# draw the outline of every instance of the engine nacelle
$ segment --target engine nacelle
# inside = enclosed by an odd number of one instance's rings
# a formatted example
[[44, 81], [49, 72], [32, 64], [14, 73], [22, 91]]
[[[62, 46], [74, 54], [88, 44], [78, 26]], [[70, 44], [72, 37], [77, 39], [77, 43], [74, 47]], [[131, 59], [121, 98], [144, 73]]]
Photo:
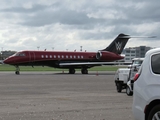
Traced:
[[98, 51], [96, 55], [96, 59], [100, 60], [102, 56], [102, 55], [101, 51]]
[[125, 58], [121, 56], [112, 52], [104, 51], [98, 51], [96, 55], [96, 59], [101, 60], [109, 61], [121, 59]]

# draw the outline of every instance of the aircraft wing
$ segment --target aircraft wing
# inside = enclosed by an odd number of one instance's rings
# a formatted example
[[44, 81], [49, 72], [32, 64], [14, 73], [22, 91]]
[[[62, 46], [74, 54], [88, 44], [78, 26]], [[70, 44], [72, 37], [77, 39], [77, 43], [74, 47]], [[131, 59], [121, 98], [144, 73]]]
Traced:
[[83, 65], [81, 66], [85, 65], [94, 66], [107, 65], [116, 65], [125, 64], [129, 64], [131, 63], [119, 62], [76, 62], [78, 63], [74, 62], [76, 63], [59, 63], [60, 66], [79, 66]]

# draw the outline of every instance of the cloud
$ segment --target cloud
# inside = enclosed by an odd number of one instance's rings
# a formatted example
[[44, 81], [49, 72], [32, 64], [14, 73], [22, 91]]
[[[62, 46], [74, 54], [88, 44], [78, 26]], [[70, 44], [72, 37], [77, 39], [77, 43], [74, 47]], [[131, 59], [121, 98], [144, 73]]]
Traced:
[[[140, 0], [131, 1], [125, 0], [121, 1], [111, 0], [106, 0], [102, 1], [94, 0], [92, 2], [84, 0], [79, 1], [69, 0], [61, 1], [63, 0], [50, 0], [46, 1], [40, 0], [41, 1], [35, 0], [36, 1], [30, 0], [25, 1], [17, 0], [14, 1], [10, 0], [6, 0], [4, 1], [0, 1], [1, 6], [0, 13], [0, 17], [1, 21], [0, 26], [0, 45], [7, 49], [12, 49], [16, 50], [25, 49], [37, 49], [37, 45], [42, 49], [48, 48], [50, 49], [54, 48], [58, 50], [75, 49], [82, 45], [92, 51], [100, 48], [98, 47], [104, 47], [112, 41], [119, 33], [123, 33], [128, 34], [134, 36], [138, 36], [155, 35], [158, 37], [155, 39], [158, 43], [156, 44], [151, 43], [153, 47], [158, 46], [159, 40], [159, 36], [160, 21], [159, 23], [160, 15], [160, 1], [158, 0], [148, 1], [150, 0]], [[138, 45], [149, 45], [152, 40], [148, 39], [141, 39]], [[135, 44], [131, 42], [126, 45], [134, 46]]]
[[20, 6], [16, 7], [13, 7], [9, 8], [1, 9], [2, 12], [15, 13], [24, 13], [22, 14], [27, 13], [32, 13], [45, 10], [47, 6], [38, 4], [34, 4], [33, 6], [28, 8], [24, 7], [18, 7]]
[[30, 26], [43, 26], [51, 24], [59, 23], [59, 24], [76, 25], [84, 25], [89, 24], [94, 22], [101, 21], [93, 18], [89, 18], [83, 13], [81, 13], [69, 10], [63, 10], [61, 11], [55, 11], [48, 13], [47, 11], [41, 12], [33, 16], [28, 16], [27, 15], [28, 19], [21, 23], [19, 24]]

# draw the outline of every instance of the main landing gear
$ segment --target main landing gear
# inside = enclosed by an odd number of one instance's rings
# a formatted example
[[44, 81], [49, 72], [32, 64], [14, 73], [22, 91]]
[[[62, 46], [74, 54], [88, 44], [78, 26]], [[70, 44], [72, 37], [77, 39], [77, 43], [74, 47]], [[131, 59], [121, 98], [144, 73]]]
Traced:
[[82, 68], [81, 71], [82, 74], [88, 74], [88, 72], [87, 68]]
[[75, 69], [74, 68], [70, 68], [69, 70], [69, 74], [75, 74]]
[[[82, 68], [81, 71], [82, 74], [88, 74], [88, 72], [87, 68]], [[75, 69], [74, 68], [70, 68], [69, 70], [69, 74], [75, 74]]]
[[19, 66], [15, 66], [16, 68], [15, 74], [18, 75], [20, 74], [20, 70]]

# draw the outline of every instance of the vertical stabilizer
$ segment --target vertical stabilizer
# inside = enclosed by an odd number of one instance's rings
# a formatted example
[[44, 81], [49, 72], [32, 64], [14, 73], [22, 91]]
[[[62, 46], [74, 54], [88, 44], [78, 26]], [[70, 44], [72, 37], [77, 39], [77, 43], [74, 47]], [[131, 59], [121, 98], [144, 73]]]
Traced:
[[130, 38], [130, 36], [128, 35], [123, 34], [119, 34], [110, 45], [106, 48], [101, 51], [107, 51], [112, 52], [117, 54], [121, 54], [126, 44]]

